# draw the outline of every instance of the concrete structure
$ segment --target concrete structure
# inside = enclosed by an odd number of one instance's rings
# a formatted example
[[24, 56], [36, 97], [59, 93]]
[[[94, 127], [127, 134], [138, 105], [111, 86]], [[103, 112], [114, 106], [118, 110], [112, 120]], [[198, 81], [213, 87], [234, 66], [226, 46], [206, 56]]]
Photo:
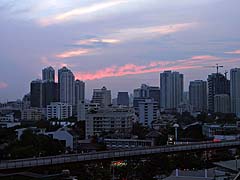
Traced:
[[75, 78], [72, 72], [68, 68], [64, 67], [58, 70], [58, 76], [59, 90], [60, 102], [65, 103], [72, 105], [76, 104], [75, 103]]
[[225, 141], [213, 143], [214, 142], [202, 142], [191, 144], [176, 145], [158, 146], [146, 148], [137, 148], [122, 150], [106, 151], [96, 152], [84, 154], [80, 153], [81, 154], [70, 154], [54, 156], [46, 157], [31, 158], [5, 161], [0, 162], [0, 170], [4, 170], [17, 169], [23, 168], [36, 167], [52, 165], [58, 165], [62, 164], [71, 163], [101, 160], [107, 159], [120, 158], [136, 156], [140, 156], [147, 155], [165, 153], [171, 153], [191, 151], [200, 151], [200, 150], [204, 151], [210, 149], [232, 148], [240, 146], [240, 140], [234, 141]]
[[55, 82], [55, 69], [54, 71], [53, 67], [49, 66], [51, 67], [44, 68], [42, 71], [42, 80], [44, 81], [48, 81]]
[[128, 92], [118, 92], [117, 101], [117, 105], [128, 106], [129, 106], [129, 97]]
[[66, 119], [72, 116], [72, 105], [71, 105], [64, 103], [58, 102], [54, 102], [47, 106], [47, 118], [48, 120], [54, 118], [56, 118], [60, 120]]
[[111, 90], [107, 90], [107, 89], [108, 88], [104, 87], [101, 89], [94, 89], [93, 92], [92, 101], [90, 102], [95, 103], [99, 103], [101, 107], [109, 107], [107, 106], [111, 105], [112, 102], [110, 101], [112, 101], [111, 96]]
[[208, 76], [208, 109], [210, 112], [214, 112], [214, 106], [215, 108], [214, 100], [214, 96], [220, 94], [230, 94], [230, 81], [223, 75], [219, 73], [214, 73]]
[[225, 125], [219, 124], [209, 124], [205, 123], [202, 127], [202, 132], [206, 137], [220, 139], [224, 140], [225, 139], [230, 139], [230, 140], [239, 138], [240, 137], [238, 129], [237, 124], [223, 124]]
[[94, 135], [99, 135], [102, 133], [106, 132], [110, 132], [115, 133], [113, 132], [124, 133], [129, 133], [131, 130], [134, 117], [134, 113], [133, 109], [127, 107], [123, 108], [114, 107], [110, 107], [108, 108], [102, 108], [92, 111], [88, 111], [86, 114], [86, 138], [88, 138]]
[[189, 87], [189, 101], [193, 109], [193, 112], [206, 112], [207, 110], [207, 83], [206, 81], [198, 80], [194, 80], [196, 81], [191, 81]]
[[42, 108], [42, 80], [35, 80], [31, 82], [30, 87], [30, 103], [31, 107]]
[[230, 89], [231, 105], [231, 112], [236, 114], [239, 118], [240, 116], [240, 68], [234, 68], [236, 69], [231, 69], [230, 74]]
[[141, 102], [139, 102], [139, 122], [144, 126], [145, 126], [151, 127], [153, 121], [156, 121], [158, 117], [157, 118], [158, 107], [158, 103], [156, 102], [152, 99], [146, 99], [145, 101]]
[[227, 94], [218, 94], [214, 96], [214, 112], [223, 113], [230, 113], [230, 96]]
[[147, 140], [131, 139], [104, 139], [104, 144], [106, 145], [107, 149], [120, 149], [133, 148], [150, 147], [154, 145], [152, 140]]
[[42, 109], [36, 108], [32, 108], [30, 109], [26, 109], [22, 111], [22, 118], [21, 116], [22, 121], [29, 121], [34, 122], [39, 121], [43, 119], [42, 114]]
[[166, 71], [164, 71], [164, 72], [160, 74], [160, 105], [161, 109], [165, 110], [169, 110], [176, 111], [176, 110], [181, 102], [183, 101], [183, 86], [184, 76], [178, 72]]

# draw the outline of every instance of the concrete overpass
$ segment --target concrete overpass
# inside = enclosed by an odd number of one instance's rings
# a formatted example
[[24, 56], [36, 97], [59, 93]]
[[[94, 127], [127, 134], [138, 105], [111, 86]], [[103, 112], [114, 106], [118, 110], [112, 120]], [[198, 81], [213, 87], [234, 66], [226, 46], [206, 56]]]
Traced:
[[229, 148], [240, 147], [240, 139], [235, 141], [210, 142], [204, 142], [189, 144], [176, 145], [160, 146], [148, 148], [140, 148], [120, 150], [98, 152], [81, 154], [70, 154], [54, 156], [44, 157], [32, 158], [22, 159], [3, 161], [0, 164], [0, 170], [9, 170], [34, 167], [54, 165], [89, 161], [109, 159], [116, 158], [122, 158], [147, 155], [165, 153], [174, 153], [188, 151], [199, 151], [213, 149], [225, 148]]

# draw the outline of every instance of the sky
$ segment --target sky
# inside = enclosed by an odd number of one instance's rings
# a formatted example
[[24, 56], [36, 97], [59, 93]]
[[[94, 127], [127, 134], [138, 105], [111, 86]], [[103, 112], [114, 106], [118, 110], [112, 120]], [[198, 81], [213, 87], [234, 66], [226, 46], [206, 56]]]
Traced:
[[132, 92], [134, 88], [138, 88], [143, 83], [154, 86], [159, 86], [159, 74], [165, 70], [171, 70], [184, 73], [184, 88], [188, 89], [189, 81], [200, 79], [206, 80], [208, 74], [216, 72], [216, 69], [207, 67], [218, 64], [225, 66], [219, 71], [224, 72], [236, 67], [240, 67], [240, 21], [239, 0], [157, 0], [43, 0], [39, 1], [33, 0], [0, 0], [0, 101], [7, 101], [20, 99], [30, 91], [30, 81], [41, 78], [41, 71], [44, 67], [53, 66], [56, 70], [65, 65], [75, 73], [76, 78], [86, 82], [86, 97], [91, 98], [93, 88], [100, 88], [104, 86], [112, 90], [112, 94], [115, 98], [118, 91], [125, 91]]

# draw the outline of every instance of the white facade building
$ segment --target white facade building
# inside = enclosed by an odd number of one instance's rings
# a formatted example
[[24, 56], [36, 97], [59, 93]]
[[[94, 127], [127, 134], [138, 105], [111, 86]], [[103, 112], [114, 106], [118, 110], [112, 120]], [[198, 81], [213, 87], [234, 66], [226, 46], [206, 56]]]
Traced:
[[55, 102], [51, 103], [51, 104], [47, 106], [47, 118], [48, 120], [54, 118], [56, 118], [60, 120], [66, 119], [72, 116], [72, 105], [71, 105], [64, 103], [58, 102]]
[[141, 102], [139, 102], [139, 120], [142, 125], [151, 127], [151, 124], [152, 122], [157, 120], [158, 105], [157, 101], [156, 103], [153, 99], [146, 99], [145, 101]]

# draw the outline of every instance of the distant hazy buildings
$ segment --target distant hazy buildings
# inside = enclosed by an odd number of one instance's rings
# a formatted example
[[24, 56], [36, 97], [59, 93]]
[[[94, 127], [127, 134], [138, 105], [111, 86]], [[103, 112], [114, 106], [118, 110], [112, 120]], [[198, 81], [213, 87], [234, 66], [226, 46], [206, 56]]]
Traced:
[[42, 80], [45, 81], [51, 81], [55, 82], [55, 69], [54, 71], [53, 67], [46, 67], [48, 68], [44, 68], [42, 71]]
[[230, 81], [223, 75], [219, 73], [214, 73], [208, 76], [208, 109], [210, 112], [214, 112], [215, 108], [214, 99], [215, 95], [222, 94], [230, 94]]
[[227, 94], [218, 94], [214, 96], [214, 112], [219, 113], [230, 113], [230, 96]]
[[35, 80], [31, 82], [30, 89], [30, 101], [31, 107], [43, 108], [42, 107], [42, 80]]
[[143, 98], [147, 99], [151, 98], [152, 99], [159, 104], [160, 104], [160, 91], [159, 87], [149, 86], [145, 84], [142, 84], [140, 88], [136, 89], [134, 89], [134, 98], [136, 99], [140, 98], [139, 99]]
[[96, 103], [100, 104], [101, 107], [109, 107], [107, 106], [111, 105], [112, 102], [110, 101], [112, 101], [111, 96], [111, 90], [109, 90], [105, 87], [101, 88], [103, 89], [95, 89], [93, 90], [92, 103]]
[[194, 80], [196, 81], [191, 81], [189, 87], [189, 100], [194, 112], [206, 112], [207, 110], [207, 83], [206, 81], [198, 80]]
[[231, 69], [230, 74], [230, 78], [231, 78], [230, 83], [230, 87], [231, 103], [231, 112], [237, 114], [235, 115], [240, 116], [240, 68], [234, 68], [236, 69]]
[[152, 99], [146, 99], [145, 101], [141, 102], [139, 102], [139, 120], [142, 125], [145, 126], [151, 127], [151, 124], [152, 122], [157, 120], [158, 104], [157, 102]]
[[160, 74], [160, 102], [161, 108], [163, 108], [165, 110], [176, 110], [181, 102], [183, 101], [183, 86], [184, 76], [178, 72], [166, 71], [164, 71], [164, 72]]
[[48, 120], [54, 118], [58, 119], [59, 120], [67, 119], [68, 118], [72, 116], [72, 105], [70, 105], [66, 103], [56, 102], [55, 102], [51, 103], [51, 104], [47, 106], [47, 118]]
[[75, 78], [72, 72], [68, 68], [64, 67], [58, 70], [58, 78], [60, 97], [60, 102], [70, 104], [70, 105], [74, 105], [75, 103]]
[[128, 92], [118, 92], [117, 99], [117, 105], [128, 106], [129, 106], [129, 97]]

